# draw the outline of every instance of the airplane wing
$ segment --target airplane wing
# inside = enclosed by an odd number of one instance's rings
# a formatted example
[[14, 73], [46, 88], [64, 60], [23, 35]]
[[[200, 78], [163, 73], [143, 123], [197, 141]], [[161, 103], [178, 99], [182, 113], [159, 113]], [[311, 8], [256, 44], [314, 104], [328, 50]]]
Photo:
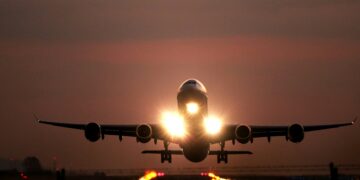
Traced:
[[[134, 137], [138, 138], [137, 137], [137, 131], [136, 133], [137, 128], [140, 124], [115, 125], [108, 124], [95, 124], [100, 128], [101, 136], [103, 139], [105, 135], [114, 135], [118, 136], [121, 141], [123, 136]], [[150, 138], [148, 139], [162, 140], [173, 143], [178, 143], [176, 139], [171, 138], [164, 133], [163, 132], [163, 128], [158, 124], [148, 124], [151, 128], [152, 133]], [[61, 122], [47, 121], [39, 119], [36, 115], [34, 115], [37, 120], [38, 123], [44, 124], [61, 127], [75, 129], [81, 130], [85, 131], [88, 124], [76, 123], [65, 123]]]
[[[284, 136], [287, 140], [290, 139], [291, 141], [296, 143], [301, 141], [304, 137], [304, 133], [307, 132], [322, 130], [347, 126], [355, 124], [357, 117], [353, 121], [348, 123], [331, 124], [317, 125], [305, 125], [303, 126], [299, 124], [295, 124], [287, 126], [261, 126], [255, 125], [243, 126], [248, 128], [243, 137], [248, 137], [247, 141], [245, 139], [244, 143], [246, 143], [253, 140], [253, 138], [267, 137], [269, 142], [271, 137], [278, 136]], [[241, 126], [237, 125], [225, 125], [222, 135], [218, 136], [220, 138], [214, 139], [212, 143], [216, 143], [229, 140], [239, 140], [240, 134], [236, 135], [237, 128]], [[295, 136], [299, 136], [298, 139], [293, 141], [291, 135]]]

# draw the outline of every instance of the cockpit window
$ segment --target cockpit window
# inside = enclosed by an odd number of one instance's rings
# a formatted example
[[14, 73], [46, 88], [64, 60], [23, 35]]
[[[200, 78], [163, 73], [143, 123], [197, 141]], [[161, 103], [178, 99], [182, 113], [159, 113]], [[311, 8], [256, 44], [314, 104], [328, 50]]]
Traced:
[[196, 88], [204, 92], [206, 92], [206, 88], [204, 86], [200, 81], [192, 79], [185, 81], [180, 87], [179, 89], [180, 91], [188, 88]]
[[196, 81], [194, 80], [190, 80], [185, 83], [186, 84], [196, 84]]

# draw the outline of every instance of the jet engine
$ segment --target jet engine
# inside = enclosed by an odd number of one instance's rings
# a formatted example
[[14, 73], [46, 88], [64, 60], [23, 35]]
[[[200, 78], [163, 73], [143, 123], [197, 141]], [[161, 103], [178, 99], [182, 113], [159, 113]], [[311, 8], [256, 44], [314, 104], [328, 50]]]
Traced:
[[101, 128], [99, 124], [95, 123], [91, 122], [93, 123], [88, 123], [85, 127], [85, 135], [86, 139], [90, 141], [91, 142], [95, 142], [99, 140], [101, 136]]
[[236, 138], [240, 143], [245, 144], [249, 142], [252, 138], [252, 131], [250, 127], [246, 125], [238, 125], [235, 130], [235, 134]]
[[302, 125], [298, 124], [293, 124], [288, 127], [287, 137], [290, 141], [294, 143], [298, 143], [302, 141], [304, 138], [304, 129]]
[[152, 129], [150, 125], [146, 124], [141, 124], [136, 127], [136, 131], [137, 141], [140, 141], [142, 143], [146, 143], [150, 141], [152, 136]]

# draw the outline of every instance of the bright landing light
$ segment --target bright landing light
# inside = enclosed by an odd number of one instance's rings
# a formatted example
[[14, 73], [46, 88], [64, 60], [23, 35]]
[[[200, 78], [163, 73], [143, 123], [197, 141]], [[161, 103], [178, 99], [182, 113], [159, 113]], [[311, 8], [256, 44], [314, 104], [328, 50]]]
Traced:
[[189, 102], [191, 103], [187, 103], [186, 106], [187, 112], [189, 112], [191, 114], [196, 114], [198, 112], [199, 108], [198, 104], [193, 102]]
[[221, 129], [222, 125], [222, 124], [221, 120], [215, 117], [208, 117], [204, 119], [204, 123], [205, 129], [207, 133], [213, 135], [219, 133]]
[[171, 136], [176, 137], [183, 137], [185, 134], [186, 133], [184, 121], [182, 117], [179, 114], [175, 113], [168, 112], [164, 112], [162, 116], [162, 122], [164, 127]]
[[165, 174], [161, 173], [157, 173], [154, 171], [147, 171], [144, 176], [139, 178], [139, 180], [150, 180], [156, 178], [158, 176], [162, 176]]

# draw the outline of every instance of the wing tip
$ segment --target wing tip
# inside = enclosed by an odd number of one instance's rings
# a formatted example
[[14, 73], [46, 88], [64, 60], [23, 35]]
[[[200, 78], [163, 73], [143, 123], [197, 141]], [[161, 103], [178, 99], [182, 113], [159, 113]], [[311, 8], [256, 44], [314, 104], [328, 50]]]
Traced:
[[33, 113], [34, 119], [35, 117], [35, 122], [37, 123], [41, 123], [41, 121], [35, 113]]
[[351, 122], [352, 125], [356, 123], [358, 119], [358, 116], [355, 116], [354, 120]]

